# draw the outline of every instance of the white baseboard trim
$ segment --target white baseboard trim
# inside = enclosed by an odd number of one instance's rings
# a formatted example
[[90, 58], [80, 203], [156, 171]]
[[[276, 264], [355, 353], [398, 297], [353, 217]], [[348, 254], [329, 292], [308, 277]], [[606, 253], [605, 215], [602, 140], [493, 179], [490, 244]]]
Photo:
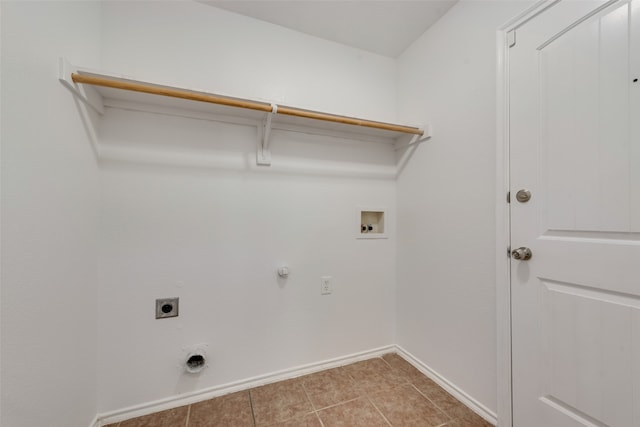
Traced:
[[400, 346], [396, 345], [389, 345], [379, 348], [279, 371], [209, 388], [186, 394], [179, 395], [114, 411], [98, 414], [89, 427], [99, 427], [129, 419], [210, 399], [230, 393], [240, 391], [275, 382], [293, 378], [379, 356], [392, 352], [396, 353], [484, 419], [493, 425], [497, 425], [497, 415], [472, 397]]
[[492, 411], [451, 382], [407, 351], [398, 345], [394, 345], [395, 349], [398, 354], [432, 380], [488, 422], [497, 426], [497, 414]]
[[297, 377], [375, 357], [398, 350], [394, 344], [349, 355], [287, 369], [234, 382], [208, 388], [194, 392], [171, 397], [118, 410], [98, 414], [95, 422], [89, 427], [99, 427], [129, 419], [210, 399], [230, 393], [248, 389], [267, 384]]

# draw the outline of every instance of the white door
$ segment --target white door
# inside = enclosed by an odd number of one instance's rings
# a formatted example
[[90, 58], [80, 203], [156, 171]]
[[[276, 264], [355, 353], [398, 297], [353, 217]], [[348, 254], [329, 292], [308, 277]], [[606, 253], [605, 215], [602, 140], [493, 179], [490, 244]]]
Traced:
[[[533, 252], [530, 261], [511, 259], [513, 420], [515, 427], [593, 426], [640, 427], [640, 80], [640, 0], [614, 1], [561, 1], [516, 30], [515, 45], [509, 49], [511, 236], [512, 249], [527, 247]], [[529, 202], [516, 201], [516, 193], [523, 188], [532, 193]]]

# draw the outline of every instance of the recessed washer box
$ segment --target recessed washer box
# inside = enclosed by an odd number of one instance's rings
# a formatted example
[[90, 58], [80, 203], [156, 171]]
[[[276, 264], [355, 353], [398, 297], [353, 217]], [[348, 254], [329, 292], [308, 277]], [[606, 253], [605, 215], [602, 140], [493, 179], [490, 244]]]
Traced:
[[176, 317], [179, 315], [179, 297], [174, 297], [172, 298], [166, 298], [156, 299], [156, 309], [155, 311], [156, 315], [156, 319]]
[[358, 220], [356, 238], [363, 239], [375, 239], [388, 238], [386, 230], [385, 223], [388, 219], [385, 207], [381, 208], [359, 207], [357, 210], [357, 216]]

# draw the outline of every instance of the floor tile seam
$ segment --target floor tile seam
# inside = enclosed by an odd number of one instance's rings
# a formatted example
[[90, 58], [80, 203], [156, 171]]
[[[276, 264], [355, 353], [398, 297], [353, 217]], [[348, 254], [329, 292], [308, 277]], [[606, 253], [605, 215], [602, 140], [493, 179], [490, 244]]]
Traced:
[[[347, 366], [349, 366], [352, 364], [343, 365], [338, 367], [332, 368], [328, 368], [314, 373], [309, 375], [314, 375], [331, 371], [337, 371], [335, 374], [341, 383], [344, 377], [352, 383], [355, 381], [352, 376], [348, 373], [346, 369], [343, 369]], [[332, 378], [331, 381], [337, 380], [336, 378]], [[304, 381], [301, 382], [304, 388]]]
[[[384, 363], [388, 365], [381, 356], [378, 356], [374, 357], [366, 359], [356, 362], [343, 366], [345, 367], [353, 365], [364, 362], [368, 362], [372, 361], [376, 359], [380, 359], [383, 360]], [[347, 375], [353, 379], [354, 381], [358, 381], [348, 372], [347, 371]], [[378, 375], [380, 375], [376, 372], [373, 373]]]
[[323, 422], [318, 413], [318, 411], [314, 411], [314, 413], [319, 422], [321, 427], [325, 427]]
[[346, 373], [346, 374], [353, 382], [357, 384], [358, 382], [359, 381], [355, 379], [351, 373], [347, 372]]
[[187, 427], [189, 426], [189, 422], [191, 410], [192, 405], [188, 405], [187, 410], [187, 414], [185, 420], [185, 427]]
[[385, 394], [396, 391], [398, 389], [402, 387], [406, 387], [408, 385], [412, 385], [410, 384], [405, 383], [401, 384], [395, 385], [388, 387], [390, 388], [383, 389], [379, 389], [376, 391], [372, 393], [365, 393], [365, 397], [369, 398], [373, 398], [373, 396], [378, 395]]
[[[323, 407], [317, 407], [311, 399], [310, 393], [302, 380], [299, 383], [312, 410], [302, 416], [307, 416], [314, 412], [322, 425], [324, 424], [318, 411], [324, 410], [348, 403], [361, 398], [367, 399], [389, 425], [390, 423], [381, 411], [373, 402], [370, 396], [382, 392], [373, 393], [357, 386], [360, 382], [345, 368], [351, 364], [348, 364], [340, 367], [342, 373], [354, 386], [354, 392], [358, 395], [356, 397]], [[396, 375], [394, 368], [381, 355], [367, 360], [382, 359], [384, 366], [388, 367], [392, 375], [401, 380], [403, 382], [390, 388], [395, 389], [404, 386], [410, 385], [422, 396], [443, 414], [448, 418], [448, 422], [439, 426], [445, 425], [460, 418], [446, 411], [425, 393], [423, 392], [414, 384], [416, 378], [402, 378]], [[252, 389], [254, 391], [257, 387], [246, 390], [249, 395], [249, 401], [253, 425], [257, 426], [255, 415]], [[188, 405], [187, 414], [185, 421], [185, 427], [188, 427], [191, 421], [190, 418], [192, 405]], [[382, 377], [378, 371], [371, 374]], [[113, 427], [121, 427], [122, 422], [120, 422]], [[294, 417], [284, 421], [292, 420], [298, 417]], [[467, 405], [460, 403], [461, 408]], [[318, 372], [323, 372], [330, 369], [326, 369]], [[284, 381], [275, 381], [273, 384]], [[390, 355], [396, 353], [386, 353]], [[302, 378], [302, 376], [294, 379]]]
[[[389, 368], [393, 370], [393, 368], [390, 364], [390, 363], [385, 360], [384, 357], [386, 354], [381, 356], [380, 357], [387, 366], [389, 366]], [[395, 353], [386, 353], [389, 354], [397, 354]]]
[[253, 401], [251, 391], [251, 389], [249, 389], [248, 388], [247, 393], [249, 397], [249, 404], [251, 413], [252, 421], [254, 427], [256, 426], [255, 413], [254, 415]]
[[[392, 372], [400, 372], [407, 375], [410, 375], [410, 372], [400, 367], [395, 367], [383, 358], [383, 360], [390, 368]], [[394, 353], [394, 354], [398, 355], [395, 353]]]
[[[364, 362], [368, 362], [375, 359], [383, 359], [380, 357], [373, 357], [369, 359], [362, 360], [359, 362], [350, 363], [349, 365], [345, 365], [345, 367], [348, 366], [354, 365], [358, 363]], [[345, 370], [347, 375], [353, 382], [357, 383], [359, 382], [357, 378], [353, 376], [353, 374], [347, 370]], [[376, 375], [380, 376], [381, 375], [374, 371], [374, 375]]]
[[[434, 427], [443, 427], [456, 419], [450, 416], [429, 399], [423, 394], [412, 384], [408, 384], [414, 388], [421, 395], [429, 402], [433, 404], [435, 408], [441, 412], [447, 419], [446, 421]], [[383, 416], [386, 419], [384, 415], [377, 407], [373, 401], [372, 397], [366, 396], [376, 408]], [[395, 390], [399, 388], [407, 385], [407, 384], [403, 384], [393, 388], [391, 391]], [[379, 392], [376, 394], [381, 394], [384, 392]], [[390, 421], [388, 421], [391, 425]]]
[[[391, 364], [384, 359], [383, 355], [378, 357], [378, 358], [382, 360], [384, 364], [388, 367], [391, 374], [395, 377], [408, 383], [411, 383], [410, 379], [406, 379], [401, 377], [401, 376], [396, 374], [396, 371], [400, 371], [405, 372], [400, 369], [398, 368], [399, 369], [394, 368]], [[380, 376], [383, 377], [383, 374], [379, 373], [380, 372], [375, 372], [375, 374]], [[389, 354], [398, 354], [396, 353], [386, 353]]]
[[[312, 410], [307, 412], [301, 415], [282, 420], [278, 420], [276, 423], [281, 423], [293, 420], [304, 417], [316, 412], [315, 406], [310, 398], [308, 393], [304, 385], [304, 382], [300, 381], [300, 385], [305, 396]], [[253, 418], [255, 427], [257, 424], [255, 420], [255, 415], [253, 409], [253, 403], [252, 398], [250, 392], [250, 400]]]
[[404, 382], [399, 383], [396, 387], [404, 386], [408, 385], [412, 385], [412, 382], [408, 380], [404, 380], [406, 381]]
[[[411, 375], [410, 373], [400, 368], [395, 368], [388, 362], [383, 358], [385, 357], [381, 357], [381, 358], [389, 367], [392, 372], [393, 375], [401, 379], [402, 379], [408, 383], [412, 383], [412, 379], [408, 378], [403, 378], [399, 375], [396, 374], [396, 371], [399, 371], [407, 375]], [[386, 353], [389, 354], [396, 354], [397, 356], [397, 353]]]
[[400, 380], [395, 384], [391, 385], [391, 387], [394, 387], [408, 384], [410, 382], [401, 378], [392, 373], [392, 378], [391, 378], [383, 373], [377, 372], [367, 373], [366, 377], [361, 380], [353, 380], [357, 383], [368, 380], [372, 379], [378, 379], [387, 384], [397, 382], [394, 380]]
[[307, 400], [311, 406], [314, 412], [316, 409], [315, 405], [310, 397], [310, 396], [305, 386], [303, 381], [301, 381], [301, 383], [302, 389], [307, 399]]
[[313, 410], [312, 411], [304, 412], [303, 414], [299, 414], [293, 417], [280, 420], [277, 420], [269, 424], [266, 424], [265, 427], [269, 427], [275, 425], [277, 425], [288, 422], [303, 418], [315, 413], [318, 411]]
[[255, 426], [263, 426], [268, 427], [275, 424], [279, 424], [302, 418], [311, 414], [315, 412], [312, 405], [311, 410], [307, 410], [290, 417], [281, 419], [276, 416], [274, 417], [275, 419], [271, 421], [270, 420], [268, 424], [262, 423], [258, 424], [256, 420], [255, 422]]
[[340, 388], [343, 389], [345, 385], [350, 388], [354, 389], [354, 391], [357, 387], [357, 382], [348, 372], [344, 371], [346, 372], [341, 372], [340, 376], [346, 378], [348, 384], [343, 384], [343, 378], [340, 379]]
[[447, 417], [448, 417], [450, 422], [456, 418], [453, 417], [446, 411], [438, 405], [431, 399], [419, 389], [412, 383], [411, 382], [411, 386], [421, 395], [431, 403]]
[[314, 410], [316, 411], [313, 412], [318, 412], [348, 403], [358, 400], [358, 399], [367, 398], [367, 396], [363, 394], [364, 395], [359, 395], [356, 397], [352, 399], [347, 400], [320, 408]]
[[353, 380], [348, 374], [345, 375], [350, 379], [352, 384], [349, 385], [352, 390], [356, 395], [354, 398], [345, 400], [332, 404], [326, 406], [318, 407], [311, 398], [309, 391], [305, 388], [304, 382], [302, 385], [306, 395], [312, 406], [315, 412], [336, 406], [356, 400], [362, 397], [366, 397], [366, 394], [360, 390], [357, 386], [357, 381]]
[[369, 402], [384, 420], [389, 426], [392, 426], [392, 424], [382, 412], [375, 404], [371, 398], [367, 395], [366, 398]]

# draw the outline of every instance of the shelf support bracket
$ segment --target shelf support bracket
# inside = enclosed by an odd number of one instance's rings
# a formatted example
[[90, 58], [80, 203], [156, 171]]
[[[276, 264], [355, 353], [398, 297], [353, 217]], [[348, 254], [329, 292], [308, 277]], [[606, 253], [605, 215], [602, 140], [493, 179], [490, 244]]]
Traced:
[[267, 115], [260, 126], [261, 130], [258, 137], [258, 145], [256, 155], [257, 159], [256, 160], [258, 165], [271, 166], [271, 153], [269, 149], [270, 141], [271, 124], [273, 116], [277, 113], [278, 105], [271, 103], [271, 112], [267, 113]]
[[432, 129], [431, 125], [427, 125], [423, 127], [424, 131], [423, 135], [413, 135], [408, 142], [404, 139], [395, 143], [394, 146], [394, 150], [398, 151], [399, 150], [428, 141], [432, 138]]
[[74, 96], [85, 104], [93, 109], [100, 114], [104, 114], [104, 110], [102, 97], [96, 90], [89, 86], [83, 85], [77, 85], [72, 79], [72, 74], [77, 72], [79, 70], [64, 58], [60, 58], [59, 61], [58, 79], [65, 87], [71, 91]]

